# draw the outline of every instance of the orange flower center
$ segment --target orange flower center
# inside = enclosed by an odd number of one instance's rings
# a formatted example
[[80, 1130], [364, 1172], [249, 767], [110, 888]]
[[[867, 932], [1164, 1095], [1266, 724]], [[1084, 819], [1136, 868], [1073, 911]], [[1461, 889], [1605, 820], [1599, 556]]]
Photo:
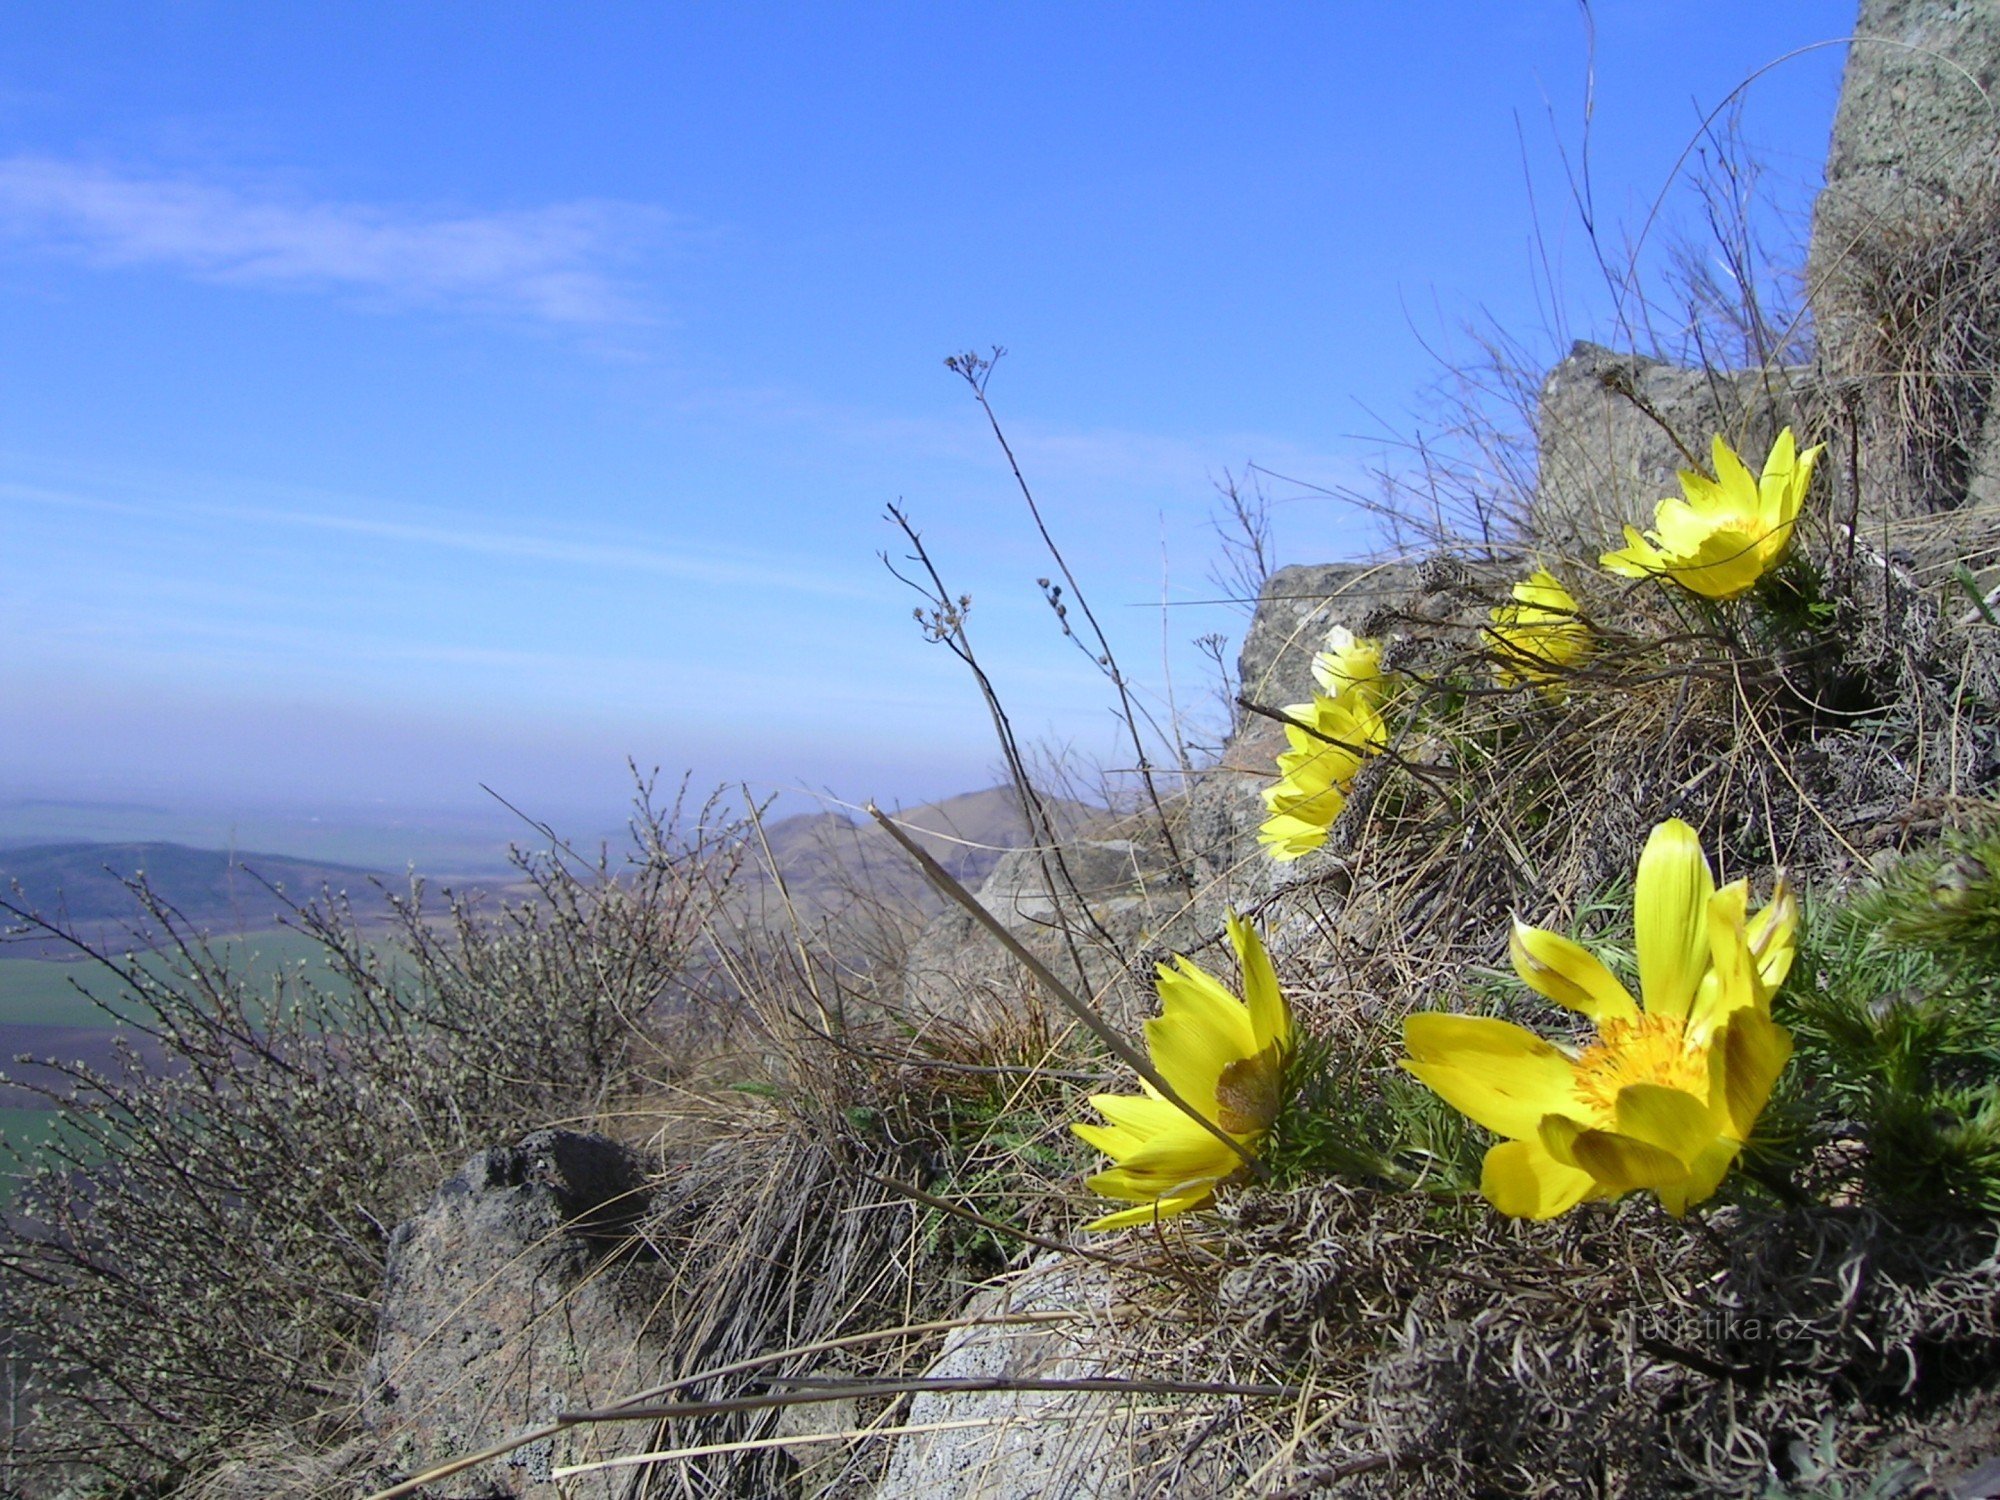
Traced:
[[1709, 1073], [1706, 1050], [1687, 1047], [1682, 1018], [1642, 1014], [1634, 1020], [1607, 1020], [1600, 1023], [1600, 1039], [1583, 1051], [1575, 1064], [1575, 1092], [1580, 1102], [1607, 1123], [1615, 1117], [1617, 1096], [1624, 1088], [1637, 1084], [1661, 1085], [1704, 1098], [1708, 1097]]

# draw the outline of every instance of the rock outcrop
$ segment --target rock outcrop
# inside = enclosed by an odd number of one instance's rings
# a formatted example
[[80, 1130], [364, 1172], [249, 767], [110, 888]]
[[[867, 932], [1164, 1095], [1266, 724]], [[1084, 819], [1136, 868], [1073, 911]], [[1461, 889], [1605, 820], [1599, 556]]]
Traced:
[[2000, 347], [2000, 29], [1988, 0], [1864, 0], [1847, 60], [1823, 191], [1815, 208], [1809, 266], [1811, 298], [1830, 399], [1855, 423], [1861, 448], [1863, 510], [1891, 516], [1924, 516], [2000, 500], [2000, 423], [1993, 418], [1995, 349]]
[[[1112, 1500], [1130, 1493], [1130, 1445], [1137, 1424], [1116, 1398], [1085, 1392], [1014, 1392], [919, 1395], [912, 1404], [907, 1426], [917, 1430], [899, 1440], [872, 1500], [937, 1500], [941, 1497], [1090, 1496]], [[1048, 1381], [1127, 1375], [1106, 1352], [1116, 1343], [1112, 1326], [1113, 1289], [1106, 1273], [1090, 1262], [1048, 1255], [1020, 1276], [978, 1294], [966, 1310], [967, 1325], [952, 1334], [926, 1375], [937, 1379]], [[1027, 1313], [1053, 1313], [1053, 1321], [1011, 1324], [971, 1321]]]
[[[642, 1387], [651, 1369], [644, 1333], [644, 1304], [630, 1285], [631, 1230], [648, 1203], [645, 1173], [628, 1151], [601, 1136], [548, 1129], [472, 1157], [419, 1215], [398, 1227], [391, 1239], [375, 1354], [365, 1373], [361, 1419], [379, 1447], [378, 1466], [408, 1476], [544, 1424], [561, 1412], [609, 1403]], [[625, 1477], [615, 1470], [556, 1481], [556, 1468], [613, 1456], [629, 1431], [582, 1426], [541, 1439], [451, 1482], [443, 1494], [550, 1500], [610, 1500], [626, 1491]]]

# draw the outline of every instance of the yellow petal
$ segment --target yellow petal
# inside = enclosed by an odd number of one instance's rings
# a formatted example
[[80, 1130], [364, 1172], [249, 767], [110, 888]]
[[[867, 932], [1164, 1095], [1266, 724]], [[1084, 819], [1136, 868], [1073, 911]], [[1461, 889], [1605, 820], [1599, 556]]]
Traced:
[[1707, 1102], [1679, 1089], [1654, 1084], [1633, 1084], [1619, 1091], [1616, 1102], [1617, 1133], [1662, 1150], [1677, 1159], [1685, 1169], [1690, 1166], [1716, 1138], [1717, 1132]]
[[1290, 1050], [1292, 1036], [1291, 1015], [1279, 985], [1273, 964], [1256, 928], [1231, 912], [1226, 915], [1226, 927], [1238, 956], [1244, 987], [1244, 1000], [1249, 1014], [1254, 1048], [1260, 1053], [1275, 1044], [1281, 1052]]
[[1779, 433], [1767, 455], [1758, 480], [1760, 503], [1760, 518], [1769, 526], [1788, 524], [1796, 513], [1796, 504], [1788, 506], [1794, 487], [1795, 471], [1798, 467], [1797, 442], [1789, 425]]
[[1157, 971], [1156, 986], [1162, 1005], [1162, 1015], [1146, 1022], [1144, 1029], [1152, 1062], [1174, 1090], [1209, 1118], [1214, 1118], [1216, 1082], [1231, 1063], [1256, 1054], [1249, 1014], [1241, 1002], [1204, 971], [1183, 956], [1176, 956], [1171, 967], [1163, 964]]
[[1501, 1143], [1488, 1150], [1482, 1169], [1481, 1192], [1500, 1212], [1515, 1217], [1542, 1220], [1557, 1216], [1584, 1199], [1596, 1195], [1596, 1185], [1588, 1173], [1556, 1162], [1536, 1140], [1518, 1140]]
[[1754, 976], [1755, 970], [1747, 940], [1745, 914], [1748, 897], [1748, 881], [1738, 880], [1713, 893], [1708, 904], [1708, 934], [1709, 968], [1701, 980], [1687, 1018], [1685, 1035], [1689, 1046], [1704, 1047], [1736, 1011], [1761, 1004]]
[[1421, 1012], [1404, 1019], [1404, 1038], [1409, 1057], [1400, 1065], [1473, 1121], [1499, 1134], [1519, 1139], [1534, 1138], [1543, 1115], [1575, 1107], [1572, 1061], [1555, 1045], [1517, 1025], [1497, 1019]]
[[1231, 1149], [1199, 1128], [1191, 1125], [1186, 1132], [1152, 1138], [1137, 1151], [1127, 1154], [1118, 1164], [1086, 1179], [1090, 1187], [1104, 1196], [1135, 1201], [1191, 1190], [1196, 1185], [1214, 1183], [1232, 1175], [1244, 1163]]
[[1115, 1160], [1134, 1152], [1158, 1135], [1188, 1128], [1192, 1125], [1184, 1111], [1163, 1099], [1152, 1096], [1094, 1095], [1088, 1102], [1111, 1123], [1107, 1126], [1080, 1124], [1071, 1126], [1074, 1132]]
[[1602, 567], [1619, 575], [1632, 578], [1647, 578], [1660, 576], [1665, 572], [1664, 561], [1659, 552], [1632, 525], [1625, 525], [1624, 530], [1627, 546], [1623, 549], [1602, 554], [1599, 560]]
[[1773, 531], [1720, 527], [1709, 532], [1697, 546], [1668, 555], [1668, 569], [1675, 582], [1703, 596], [1719, 600], [1733, 598], [1751, 588], [1781, 557], [1789, 541], [1789, 526]]
[[1777, 500], [1777, 521], [1787, 524], [1793, 522], [1802, 509], [1818, 459], [1824, 451], [1824, 445], [1817, 445], [1798, 456]]
[[1639, 1009], [1628, 991], [1595, 956], [1576, 942], [1553, 932], [1527, 926], [1515, 919], [1508, 948], [1516, 973], [1529, 987], [1549, 999], [1598, 1021], [1636, 1018]]
[[1748, 923], [1747, 938], [1756, 967], [1760, 997], [1767, 1002], [1783, 983], [1794, 961], [1799, 903], [1781, 872], [1776, 881], [1771, 902]]
[[1715, 470], [1717, 487], [1731, 498], [1755, 496], [1757, 489], [1757, 482], [1739, 456], [1721, 435], [1717, 433], [1712, 440], [1712, 462]]
[[1687, 1181], [1689, 1168], [1676, 1156], [1658, 1146], [1615, 1131], [1587, 1128], [1564, 1116], [1550, 1115], [1541, 1123], [1540, 1143], [1558, 1162], [1568, 1162], [1587, 1173], [1601, 1190], [1612, 1196], [1642, 1188], [1657, 1189]]
[[1322, 846], [1328, 837], [1328, 825], [1309, 821], [1290, 814], [1277, 814], [1265, 821], [1259, 828], [1259, 842], [1266, 847], [1273, 859], [1279, 862], [1291, 862]]
[[1729, 1133], [1738, 1141], [1748, 1139], [1794, 1049], [1789, 1031], [1756, 1010], [1743, 1010], [1733, 1016], [1718, 1043], [1722, 1058]]
[[1736, 1158], [1740, 1148], [1737, 1142], [1719, 1137], [1691, 1164], [1687, 1181], [1658, 1188], [1659, 1200], [1668, 1213], [1677, 1218], [1682, 1216], [1688, 1208], [1704, 1201], [1712, 1195]]
[[1093, 1220], [1084, 1226], [1085, 1231], [1103, 1231], [1151, 1223], [1198, 1208], [1209, 1201], [1214, 1193], [1211, 1186], [1182, 1195], [1149, 1200], [1137, 1207], [1118, 1211]]
[[1680, 819], [1669, 819], [1653, 829], [1638, 864], [1634, 906], [1636, 949], [1643, 1001], [1648, 1015], [1685, 1017], [1708, 962], [1707, 905], [1715, 887], [1695, 830]]

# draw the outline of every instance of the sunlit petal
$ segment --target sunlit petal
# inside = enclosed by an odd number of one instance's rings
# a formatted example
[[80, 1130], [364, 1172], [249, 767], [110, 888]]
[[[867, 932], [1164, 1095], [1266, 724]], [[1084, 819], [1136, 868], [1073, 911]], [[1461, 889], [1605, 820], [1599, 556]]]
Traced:
[[1291, 1020], [1289, 1008], [1284, 1000], [1272, 962], [1256, 929], [1232, 912], [1226, 918], [1227, 932], [1237, 952], [1244, 985], [1244, 1001], [1249, 1014], [1253, 1046], [1259, 1053], [1275, 1044], [1282, 1048], [1291, 1045]]
[[1636, 883], [1634, 911], [1636, 949], [1643, 1001], [1648, 1015], [1685, 1017], [1707, 963], [1707, 903], [1715, 888], [1695, 830], [1680, 819], [1671, 819], [1655, 827], [1641, 856]]
[[1499, 1019], [1421, 1012], [1404, 1019], [1404, 1041], [1409, 1057], [1400, 1064], [1467, 1117], [1499, 1134], [1515, 1138], [1533, 1137], [1543, 1114], [1575, 1108], [1572, 1060], [1555, 1045], [1521, 1027]]
[[1639, 1007], [1623, 984], [1592, 954], [1572, 940], [1550, 931], [1530, 927], [1515, 919], [1508, 948], [1515, 971], [1530, 988], [1561, 1005], [1595, 1019], [1628, 1019], [1637, 1015]]
[[1198, 1208], [1212, 1199], [1213, 1190], [1211, 1185], [1180, 1196], [1150, 1200], [1136, 1207], [1120, 1210], [1091, 1221], [1083, 1227], [1090, 1231], [1105, 1231], [1148, 1224]]
[[1760, 997], [1766, 1000], [1780, 988], [1790, 971], [1795, 956], [1799, 906], [1796, 897], [1782, 873], [1776, 879], [1771, 902], [1748, 923], [1747, 938], [1756, 966]]
[[1515, 1140], [1500, 1143], [1489, 1150], [1483, 1162], [1481, 1192], [1500, 1212], [1515, 1217], [1541, 1220], [1556, 1217], [1595, 1193], [1596, 1185], [1589, 1173], [1559, 1163], [1535, 1140]]
[[1618, 1133], [1657, 1148], [1676, 1158], [1685, 1167], [1692, 1163], [1716, 1137], [1707, 1102], [1677, 1088], [1640, 1084], [1625, 1088], [1618, 1096], [1616, 1113]]

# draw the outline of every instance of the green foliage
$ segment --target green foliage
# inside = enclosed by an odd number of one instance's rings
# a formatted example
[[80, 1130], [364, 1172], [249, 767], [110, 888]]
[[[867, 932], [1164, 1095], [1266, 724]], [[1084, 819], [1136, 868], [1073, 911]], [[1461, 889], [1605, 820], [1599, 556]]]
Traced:
[[2000, 821], [1903, 860], [1846, 907], [1808, 922], [1797, 972], [1780, 1012], [1799, 1042], [1792, 1089], [1818, 1119], [1805, 1141], [1813, 1150], [1813, 1170], [1837, 1193], [1854, 1177], [1868, 1200], [1907, 1212], [2000, 1212], [2000, 877]]
[[1327, 1175], [1351, 1181], [1403, 1186], [1419, 1182], [1448, 1191], [1464, 1190], [1477, 1184], [1479, 1167], [1473, 1127], [1455, 1110], [1396, 1068], [1388, 1048], [1361, 1044], [1345, 1050], [1331, 1039], [1303, 1036], [1286, 1071], [1283, 1108], [1266, 1143], [1263, 1160], [1279, 1187]]
[[1916, 1491], [1925, 1479], [1922, 1469], [1904, 1460], [1891, 1460], [1871, 1474], [1856, 1472], [1842, 1464], [1838, 1450], [1838, 1423], [1830, 1416], [1822, 1422], [1811, 1444], [1795, 1439], [1789, 1455], [1794, 1473], [1790, 1483], [1774, 1479], [1766, 1484], [1760, 1500], [1897, 1500]]

